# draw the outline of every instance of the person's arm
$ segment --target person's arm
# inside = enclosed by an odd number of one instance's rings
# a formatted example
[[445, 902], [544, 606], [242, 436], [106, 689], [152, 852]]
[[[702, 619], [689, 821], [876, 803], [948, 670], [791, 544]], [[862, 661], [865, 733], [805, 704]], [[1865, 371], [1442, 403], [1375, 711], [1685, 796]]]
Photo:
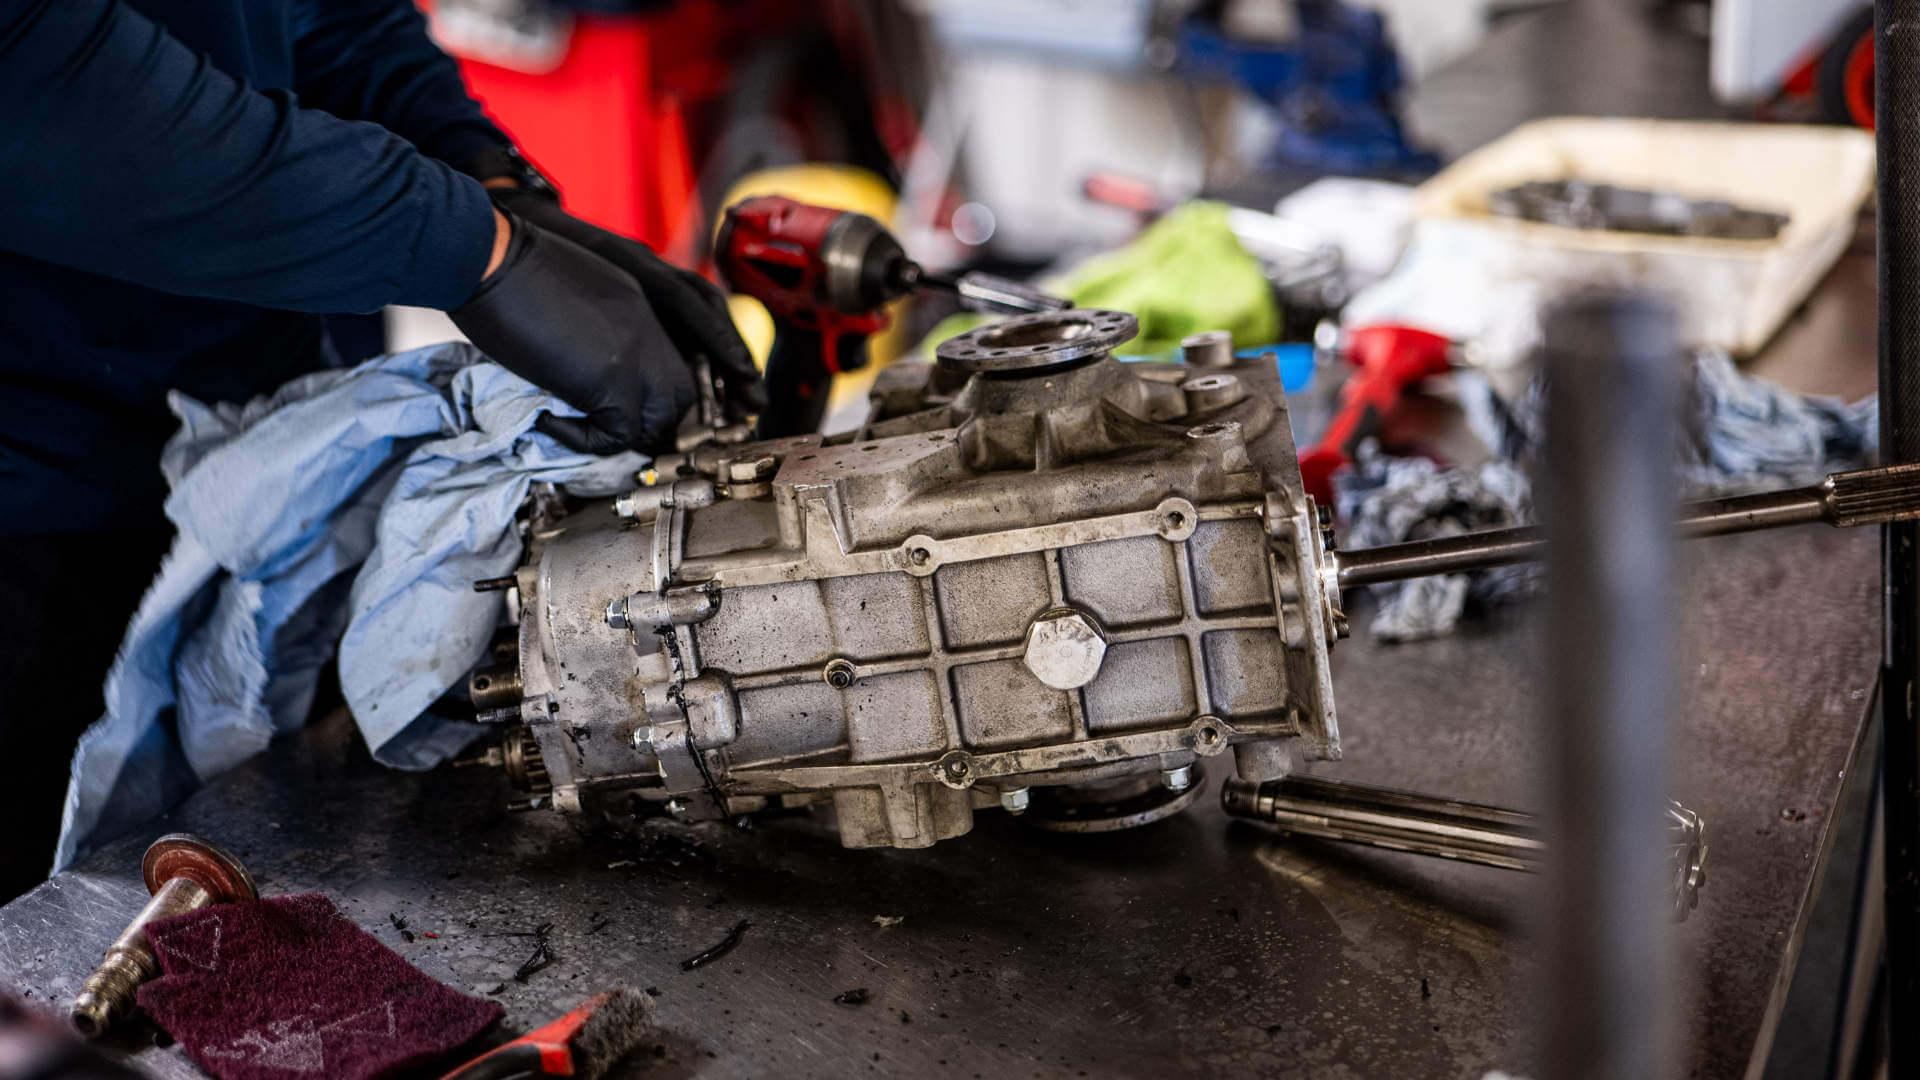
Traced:
[[537, 191], [494, 191], [495, 200], [523, 220], [575, 243], [627, 273], [641, 290], [675, 350], [689, 361], [704, 356], [720, 380], [730, 411], [737, 419], [764, 406], [764, 397], [751, 355], [735, 330], [724, 296], [697, 273], [670, 265], [642, 245], [571, 217], [560, 209], [557, 193], [519, 158], [515, 149], [468, 95], [457, 65], [428, 38], [425, 20], [410, 0], [298, 0], [296, 7], [296, 88], [304, 102], [344, 117], [376, 121], [410, 140], [423, 151], [497, 188], [518, 188], [522, 178], [537, 181]]
[[380, 127], [298, 107], [288, 92], [258, 91], [233, 78], [119, 0], [0, 0], [0, 201], [0, 246], [32, 257], [176, 293], [316, 312], [371, 311], [391, 302], [448, 309], [467, 301], [496, 255], [502, 225], [480, 183], [420, 154], [408, 141]]
[[394, 302], [444, 309], [493, 360], [563, 398], [586, 416], [543, 418], [543, 427], [567, 445], [592, 452], [672, 446], [674, 424], [695, 397], [692, 380], [634, 280], [608, 262], [530, 224], [511, 225], [478, 181], [422, 154], [408, 141], [375, 125], [298, 107], [286, 92], [255, 92], [118, 0], [0, 0], [0, 192], [0, 246], [34, 258], [181, 294], [315, 312], [370, 311]]
[[510, 145], [506, 136], [491, 122], [468, 94], [457, 64], [430, 40], [425, 19], [411, 0], [298, 0], [295, 6], [295, 89], [304, 104], [347, 119], [372, 121], [405, 138], [429, 156], [463, 169], [477, 157]]

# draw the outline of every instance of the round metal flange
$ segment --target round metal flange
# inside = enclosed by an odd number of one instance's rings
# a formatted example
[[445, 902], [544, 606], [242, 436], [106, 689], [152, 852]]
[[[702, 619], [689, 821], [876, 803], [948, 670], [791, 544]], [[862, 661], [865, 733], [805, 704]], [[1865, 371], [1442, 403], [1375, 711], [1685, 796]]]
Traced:
[[1170, 790], [1155, 771], [1115, 785], [1087, 785], [1083, 791], [1059, 787], [1038, 787], [1030, 789], [1029, 806], [1021, 821], [1046, 831], [1066, 833], [1103, 833], [1135, 828], [1171, 817], [1193, 804], [1205, 787], [1205, 770], [1198, 760], [1191, 765], [1191, 780], [1183, 790]]
[[250, 873], [236, 857], [215, 843], [191, 834], [177, 833], [163, 836], [150, 845], [142, 860], [143, 880], [150, 893], [157, 893], [166, 882], [177, 877], [188, 878], [206, 890], [216, 902], [236, 902], [258, 899], [258, 889]]
[[934, 352], [943, 369], [970, 374], [1022, 374], [1062, 367], [1104, 355], [1138, 334], [1138, 320], [1130, 313], [1093, 309], [1070, 309], [1017, 316], [983, 326], [940, 343]]

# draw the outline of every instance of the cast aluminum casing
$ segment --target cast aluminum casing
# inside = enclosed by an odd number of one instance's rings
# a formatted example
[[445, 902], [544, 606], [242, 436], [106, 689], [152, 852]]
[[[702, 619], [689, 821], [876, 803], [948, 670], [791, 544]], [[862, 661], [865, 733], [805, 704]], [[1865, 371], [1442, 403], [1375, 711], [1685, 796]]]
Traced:
[[1280, 382], [1271, 359], [1238, 360], [1217, 338], [1188, 351], [1190, 364], [1120, 362], [1109, 351], [1135, 332], [1129, 314], [1071, 310], [1010, 319], [942, 344], [938, 364], [897, 364], [878, 376], [868, 423], [850, 435], [702, 446], [656, 465], [655, 483], [537, 529], [517, 579], [519, 704], [520, 742], [545, 770], [552, 806], [571, 811], [614, 791], [663, 801], [685, 817], [718, 817], [780, 803], [830, 802], [845, 845], [919, 847], [969, 831], [976, 807], [1026, 808], [1031, 792], [1096, 790], [1144, 777], [1177, 789], [1196, 759], [1234, 750], [1239, 775], [1255, 782], [1286, 774], [1296, 744], [1306, 757], [1338, 757], [1327, 648], [1342, 624], [1316, 509], [1303, 492]]

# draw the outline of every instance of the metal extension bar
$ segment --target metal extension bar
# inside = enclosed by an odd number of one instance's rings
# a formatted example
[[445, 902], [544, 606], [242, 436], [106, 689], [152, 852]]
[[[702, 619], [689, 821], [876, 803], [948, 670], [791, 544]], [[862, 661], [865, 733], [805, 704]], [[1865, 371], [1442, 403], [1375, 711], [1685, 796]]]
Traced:
[[1534, 815], [1520, 811], [1304, 775], [1257, 784], [1230, 778], [1222, 789], [1222, 805], [1230, 815], [1277, 825], [1287, 832], [1459, 860], [1518, 871], [1538, 870], [1546, 849]]
[[[1222, 788], [1222, 807], [1232, 816], [1274, 825], [1290, 833], [1451, 859], [1517, 871], [1539, 871], [1547, 855], [1537, 815], [1522, 811], [1307, 775], [1297, 775], [1257, 784], [1230, 778]], [[1704, 823], [1696, 813], [1672, 801], [1664, 812], [1674, 879], [1674, 918], [1683, 920], [1697, 901], [1697, 892], [1704, 883], [1707, 846]]]

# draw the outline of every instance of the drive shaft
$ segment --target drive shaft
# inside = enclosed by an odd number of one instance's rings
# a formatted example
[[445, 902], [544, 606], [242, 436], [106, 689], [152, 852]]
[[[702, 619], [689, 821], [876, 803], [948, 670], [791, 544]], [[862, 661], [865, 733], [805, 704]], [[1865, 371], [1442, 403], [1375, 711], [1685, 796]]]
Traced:
[[[1524, 811], [1306, 775], [1297, 775], [1257, 784], [1230, 778], [1222, 788], [1222, 806], [1230, 816], [1275, 825], [1289, 833], [1427, 855], [1518, 871], [1538, 871], [1545, 862], [1546, 850], [1537, 816]], [[1704, 824], [1699, 815], [1676, 802], [1668, 802], [1663, 818], [1668, 845], [1672, 918], [1683, 921], [1697, 902], [1697, 892], [1704, 884], [1707, 847]]]
[[1534, 815], [1514, 810], [1308, 776], [1296, 775], [1259, 784], [1230, 778], [1222, 790], [1222, 805], [1231, 815], [1278, 825], [1289, 832], [1425, 854], [1514, 870], [1533, 870], [1543, 861], [1544, 846]]
[[[1832, 474], [1821, 484], [1781, 491], [1703, 500], [1685, 505], [1676, 526], [1683, 539], [1722, 535], [1819, 522], [1843, 528], [1920, 519], [1920, 464], [1901, 464]], [[1545, 553], [1545, 531], [1539, 526], [1525, 526], [1339, 552], [1337, 556], [1339, 584], [1343, 589], [1438, 574], [1464, 572], [1541, 559]]]

